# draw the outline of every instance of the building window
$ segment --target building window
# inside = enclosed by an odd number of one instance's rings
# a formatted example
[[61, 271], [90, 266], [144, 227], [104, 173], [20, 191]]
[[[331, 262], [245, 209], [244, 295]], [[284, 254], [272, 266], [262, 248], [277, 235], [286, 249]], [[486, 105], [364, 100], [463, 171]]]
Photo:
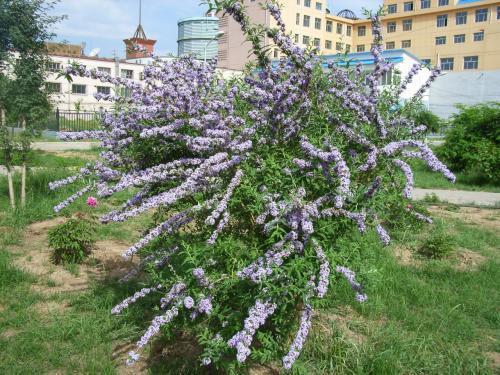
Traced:
[[441, 58], [440, 61], [440, 66], [443, 71], [452, 71], [454, 67], [454, 58]]
[[342, 34], [343, 29], [343, 25], [339, 23], [337, 23], [336, 30], [337, 34]]
[[304, 0], [304, 6], [306, 7], [310, 7], [311, 5], [311, 0]]
[[295, 39], [295, 43], [299, 43], [299, 34], [295, 34], [294, 41]]
[[124, 78], [129, 79], [133, 79], [133, 70], [123, 69], [121, 71], [121, 77]]
[[321, 30], [321, 19], [319, 18], [315, 18], [315, 29], [320, 30]]
[[347, 36], [351, 36], [352, 34], [352, 26], [348, 25], [347, 24], [346, 30], [346, 34]]
[[322, 11], [320, 10], [322, 10], [322, 4], [320, 2], [316, 2], [315, 7], [316, 5], [316, 10]]
[[403, 40], [401, 43], [402, 48], [411, 48], [411, 40]]
[[278, 58], [279, 54], [278, 49], [274, 49], [273, 52], [273, 56], [274, 58]]
[[56, 93], [60, 93], [61, 91], [61, 83], [55, 82], [47, 82], [46, 84], [46, 88], [49, 93], [51, 94]]
[[446, 44], [446, 37], [444, 36], [437, 36], [436, 39], [436, 46], [439, 46], [443, 44]]
[[464, 57], [464, 69], [468, 70], [471, 69], [478, 69], [478, 56], [466, 56], [468, 57]]
[[75, 94], [81, 94], [85, 95], [86, 93], [86, 85], [77, 84], [73, 84], [72, 87], [72, 93]]
[[387, 42], [386, 44], [386, 48], [387, 50], [394, 49], [395, 49], [395, 42]]
[[476, 9], [475, 20], [477, 22], [483, 22], [487, 21], [487, 19], [488, 9], [478, 9], [477, 11]]
[[460, 25], [468, 23], [467, 22], [467, 12], [457, 12], [456, 15], [456, 25]]
[[106, 86], [96, 86], [97, 90], [97, 93], [106, 95], [110, 95], [111, 91], [111, 88]]
[[465, 34], [456, 34], [458, 35], [454, 35], [454, 43], [464, 43], [465, 41]]
[[326, 31], [328, 32], [332, 32], [333, 30], [333, 22], [331, 21], [326, 21]]
[[342, 51], [343, 47], [343, 44], [340, 42], [336, 42], [336, 51]]
[[403, 27], [403, 31], [411, 31], [412, 29], [412, 21], [411, 19], [407, 19], [402, 21]]
[[479, 31], [481, 32], [475, 32], [473, 38], [473, 39], [475, 42], [478, 41], [483, 41], [484, 39], [484, 31]]
[[361, 45], [357, 45], [357, 52], [364, 52], [365, 50], [365, 45], [363, 44]]
[[325, 43], [325, 49], [331, 50], [332, 48], [332, 41], [328, 40], [326, 40]]
[[107, 74], [111, 74], [111, 68], [105, 67], [99, 67], [96, 69], [100, 72], [107, 73]]
[[404, 11], [406, 12], [415, 10], [414, 9], [414, 5], [413, 1], [409, 2], [405, 2], [404, 5]]
[[303, 26], [305, 27], [309, 27], [310, 25], [310, 16], [306, 15], [304, 15], [303, 22]]
[[431, 4], [431, 0], [421, 0], [421, 9], [426, 9], [430, 8]]
[[132, 89], [128, 87], [122, 87], [120, 90], [120, 94], [121, 96], [126, 98], [130, 98], [132, 94]]
[[305, 45], [309, 45], [310, 40], [309, 36], [305, 36], [304, 34], [303, 39], [303, 44]]
[[50, 61], [46, 63], [46, 69], [48, 72], [52, 72], [55, 73], [60, 71], [61, 69], [61, 63], [59, 63]]
[[389, 4], [387, 8], [388, 14], [392, 14], [397, 13], [397, 4], [391, 4], [390, 6]]
[[321, 44], [320, 40], [319, 38], [315, 38], [314, 41], [314, 45], [316, 48], [320, 48]]
[[297, 5], [300, 6], [301, 5], [301, 1], [299, 0], [297, 0]]
[[387, 25], [387, 32], [390, 33], [395, 32], [396, 30], [396, 22], [388, 22]]
[[300, 13], [296, 13], [296, 25], [300, 25]]
[[449, 4], [449, 0], [439, 0], [438, 2], [438, 6], [448, 6]]
[[392, 84], [393, 78], [393, 73], [392, 69], [383, 74], [381, 78], [381, 85], [388, 85]]
[[422, 64], [425, 65], [430, 66], [431, 64], [431, 59], [421, 59]]
[[357, 30], [359, 38], [360, 37], [365, 36], [366, 34], [366, 26], [358, 26]]
[[437, 18], [437, 27], [446, 27], [448, 23], [448, 15], [446, 14], [444, 15], [438, 15]]
[[446, 44], [446, 36], [440, 36], [435, 38], [436, 42], [434, 43], [437, 45], [442, 45]]
[[498, 21], [500, 18], [500, 6], [497, 6], [497, 17], [496, 17]]

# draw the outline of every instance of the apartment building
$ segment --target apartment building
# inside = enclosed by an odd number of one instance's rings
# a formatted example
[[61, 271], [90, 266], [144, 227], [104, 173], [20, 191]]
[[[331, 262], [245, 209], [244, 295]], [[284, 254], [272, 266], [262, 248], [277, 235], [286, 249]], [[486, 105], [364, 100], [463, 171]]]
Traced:
[[[386, 13], [382, 20], [386, 49], [405, 49], [417, 56], [424, 62], [441, 68], [446, 71], [456, 71], [493, 70], [500, 69], [500, 1], [487, 0], [383, 0]], [[367, 19], [359, 18], [347, 9], [334, 16], [326, 7], [326, 0], [282, 0], [284, 21], [295, 42], [304, 46], [313, 45], [319, 48], [322, 54], [328, 55], [343, 52], [363, 52], [370, 50], [372, 39], [371, 24]], [[226, 14], [220, 21], [220, 27], [224, 34], [219, 43], [219, 63], [221, 67], [233, 69], [242, 69], [249, 57], [250, 44], [245, 41], [239, 26]], [[274, 23], [268, 12], [255, 0], [243, 0], [252, 21], [270, 26]], [[274, 58], [279, 57], [279, 52], [276, 48], [272, 53]], [[268, 39], [265, 44], [271, 44]]]

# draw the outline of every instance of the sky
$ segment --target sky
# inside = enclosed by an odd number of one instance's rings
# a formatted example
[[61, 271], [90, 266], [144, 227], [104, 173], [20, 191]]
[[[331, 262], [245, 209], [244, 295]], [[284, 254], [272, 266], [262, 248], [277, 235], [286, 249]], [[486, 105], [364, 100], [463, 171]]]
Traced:
[[[108, 57], [115, 55], [122, 57], [124, 53], [123, 39], [133, 36], [138, 23], [139, 0], [61, 0], [51, 12], [55, 15], [65, 15], [67, 18], [59, 23], [53, 31], [58, 35], [54, 40], [77, 44], [86, 43], [85, 51], [88, 55], [93, 49], [100, 49], [99, 55]], [[199, 5], [201, 0], [143, 0], [142, 13], [142, 24], [148, 38], [156, 39], [155, 54], [160, 55], [177, 52], [177, 20], [184, 18], [203, 15], [205, 8]], [[335, 14], [339, 11], [346, 8], [350, 9], [360, 16], [362, 7], [375, 9], [383, 0], [329, 0], [329, 9]]]

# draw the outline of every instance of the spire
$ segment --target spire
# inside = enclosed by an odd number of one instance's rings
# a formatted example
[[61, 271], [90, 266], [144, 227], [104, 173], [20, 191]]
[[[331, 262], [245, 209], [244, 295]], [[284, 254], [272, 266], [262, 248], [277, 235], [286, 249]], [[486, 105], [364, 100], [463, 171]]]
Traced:
[[[136, 30], [134, 34], [131, 38], [123, 40], [126, 46], [126, 55], [127, 59], [134, 59], [146, 57], [151, 56], [153, 53], [156, 40], [148, 39], [145, 33], [144, 29], [142, 25], [142, 0], [139, 0], [139, 22]], [[137, 50], [136, 45], [141, 47], [146, 51], [141, 51]]]
[[139, 0], [139, 21], [138, 26], [134, 34], [133, 38], [143, 39], [147, 39], [145, 32], [142, 26], [142, 0]]

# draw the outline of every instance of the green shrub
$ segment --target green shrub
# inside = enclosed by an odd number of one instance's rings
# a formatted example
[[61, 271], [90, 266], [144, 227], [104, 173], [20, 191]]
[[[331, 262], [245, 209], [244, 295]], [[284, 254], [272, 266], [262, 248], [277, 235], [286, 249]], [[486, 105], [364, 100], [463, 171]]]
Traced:
[[416, 124], [425, 125], [427, 129], [426, 133], [439, 133], [443, 126], [443, 120], [432, 112], [426, 108], [422, 105], [419, 105], [410, 116]]
[[417, 250], [419, 254], [429, 258], [436, 259], [441, 259], [445, 257], [449, 254], [454, 251], [455, 245], [453, 237], [446, 233], [444, 228], [438, 227], [431, 231], [429, 235], [420, 245]]
[[52, 258], [55, 264], [64, 263], [80, 263], [91, 254], [93, 246], [95, 242], [92, 222], [82, 218], [72, 218], [63, 224], [59, 225], [51, 230], [48, 235], [49, 241], [49, 246], [53, 251]]
[[456, 172], [466, 172], [476, 175], [479, 181], [487, 182], [500, 183], [500, 102], [469, 106], [460, 106], [460, 112], [453, 116], [450, 129], [446, 135], [445, 142], [443, 146], [439, 148], [438, 155], [447, 161], [448, 165]]

